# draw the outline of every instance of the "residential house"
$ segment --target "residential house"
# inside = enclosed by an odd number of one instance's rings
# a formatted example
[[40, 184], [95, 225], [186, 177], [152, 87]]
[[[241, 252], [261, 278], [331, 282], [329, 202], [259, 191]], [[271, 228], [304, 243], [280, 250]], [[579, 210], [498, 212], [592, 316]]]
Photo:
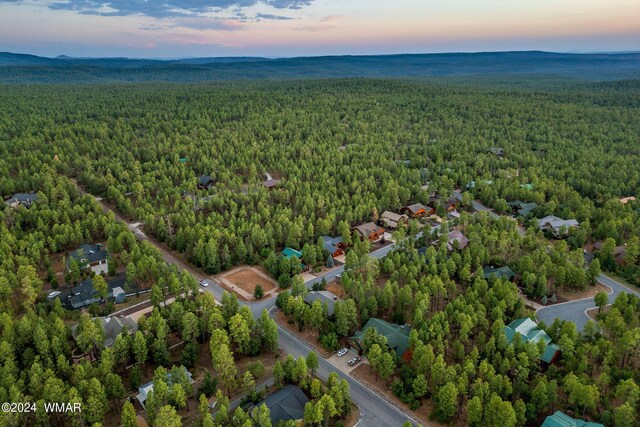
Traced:
[[407, 215], [413, 218], [420, 218], [432, 214], [436, 211], [432, 208], [419, 203], [415, 203], [404, 207], [401, 210], [402, 213]]
[[[138, 328], [138, 326], [135, 320], [129, 317], [123, 317], [109, 316], [107, 317], [100, 317], [96, 318], [100, 323], [105, 333], [105, 347], [111, 347], [114, 343], [116, 338], [124, 329], [127, 333], [132, 334], [136, 332]], [[79, 322], [71, 326], [72, 338], [77, 339]]]
[[344, 245], [342, 237], [333, 237], [325, 235], [321, 237], [323, 240], [324, 249], [334, 258], [343, 254], [344, 254], [345, 245]]
[[565, 220], [554, 215], [550, 215], [538, 220], [538, 226], [540, 230], [545, 231], [550, 231], [554, 236], [558, 237], [562, 235], [567, 233], [569, 229], [579, 227], [579, 223], [576, 219]]
[[271, 190], [277, 187], [281, 182], [281, 180], [277, 179], [269, 179], [271, 180], [266, 180], [263, 182], [263, 186], [269, 190]]
[[[620, 245], [615, 247], [613, 253], [616, 263], [621, 264], [623, 264], [626, 253], [626, 244], [624, 245]], [[595, 251], [600, 251], [602, 248], [603, 244], [602, 240], [598, 242], [594, 243], [593, 247]]]
[[81, 269], [84, 268], [89, 268], [94, 274], [107, 274], [108, 270], [108, 252], [104, 249], [102, 244], [90, 245], [86, 244], [82, 244], [78, 249], [70, 253], [66, 263], [68, 271], [71, 271], [70, 266], [70, 260], [73, 259], [77, 262]]
[[[145, 404], [150, 392], [153, 391], [153, 381], [151, 381], [139, 387], [139, 393], [135, 396], [144, 410]], [[172, 384], [179, 381], [179, 378], [174, 378], [175, 374], [173, 370], [168, 372], [167, 371], [166, 381], [170, 391]], [[177, 370], [182, 370], [188, 381], [192, 384], [195, 382], [192, 377], [192, 375], [184, 366], [180, 366]]]
[[288, 247], [287, 247], [282, 251], [281, 255], [285, 258], [290, 259], [288, 260], [295, 259], [299, 262], [302, 269], [306, 268], [305, 267], [301, 260], [302, 256], [302, 252]]
[[16, 193], [10, 198], [4, 201], [7, 205], [13, 208], [17, 208], [19, 206], [23, 206], [27, 208], [31, 207], [33, 203], [37, 201], [37, 194], [33, 193]]
[[[463, 249], [469, 244], [469, 240], [460, 230], [455, 230], [448, 233], [447, 238], [447, 243], [446, 245], [448, 250], [450, 251], [454, 250], [457, 241], [457, 249]], [[439, 240], [433, 242], [433, 244], [438, 244]]]
[[504, 151], [502, 148], [498, 147], [491, 147], [489, 151], [494, 155], [500, 158], [503, 158], [504, 156]]
[[282, 251], [282, 256], [288, 259], [295, 258], [299, 260], [302, 258], [302, 252], [296, 250], [288, 247]]
[[[459, 193], [453, 193], [450, 197], [446, 198], [439, 198], [434, 204], [434, 208], [439, 204], [447, 212], [451, 212], [457, 209], [460, 204], [460, 199], [455, 195]], [[435, 210], [431, 213], [435, 213]]]
[[407, 325], [400, 325], [392, 324], [381, 319], [375, 318], [370, 318], [360, 332], [358, 330], [348, 341], [351, 347], [360, 353], [362, 353], [362, 341], [366, 330], [372, 328], [385, 337], [388, 345], [390, 349], [394, 350], [399, 357], [402, 357], [409, 347], [409, 336], [411, 329], [411, 327]]
[[[466, 188], [468, 189], [472, 189], [476, 188], [476, 184], [477, 184], [475, 180], [473, 180], [468, 183], [467, 182]], [[479, 184], [484, 185], [491, 185], [493, 184], [493, 180], [486, 179], [478, 182]]]
[[198, 177], [198, 181], [197, 188], [201, 190], [207, 190], [213, 186], [215, 185], [215, 179], [209, 175], [203, 175]]
[[547, 363], [552, 363], [560, 354], [560, 347], [554, 343], [545, 331], [539, 328], [536, 322], [529, 318], [521, 318], [515, 320], [508, 325], [504, 327], [506, 337], [509, 344], [511, 344], [516, 334], [519, 334], [524, 342], [528, 342], [536, 344], [540, 341], [545, 342], [546, 346], [545, 351], [540, 357], [540, 359]]
[[301, 420], [304, 416], [304, 407], [309, 400], [301, 388], [293, 385], [288, 385], [270, 395], [265, 399], [257, 404], [256, 407], [259, 407], [265, 404], [270, 413], [271, 424], [275, 426], [281, 421], [295, 420]]
[[409, 219], [407, 215], [402, 214], [398, 214], [390, 211], [386, 211], [381, 215], [380, 219], [385, 226], [391, 229], [397, 229], [398, 225], [407, 223]]
[[541, 427], [604, 427], [604, 425], [600, 423], [591, 422], [573, 418], [566, 414], [561, 411], [556, 411], [553, 415], [547, 416]]
[[311, 306], [315, 301], [319, 301], [327, 306], [327, 314], [330, 318], [334, 313], [335, 303], [342, 300], [338, 296], [329, 291], [311, 291], [306, 294], [304, 298], [304, 302]]
[[363, 239], [367, 239], [370, 241], [376, 241], [383, 237], [384, 233], [385, 233], [385, 229], [376, 225], [376, 224], [372, 222], [367, 222], [369, 223], [364, 223], [353, 228], [354, 231]]
[[483, 267], [483, 278], [487, 279], [494, 275], [499, 278], [505, 278], [510, 281], [516, 276], [515, 272], [507, 266], [497, 268], [489, 267]]
[[[60, 293], [59, 297], [69, 309], [78, 309], [101, 301], [101, 297], [94, 288], [92, 278], [88, 278], [79, 284], [73, 287], [67, 292]], [[127, 277], [122, 273], [112, 279], [107, 280], [108, 290], [107, 298], [113, 298], [115, 303], [123, 303], [126, 299], [126, 294], [123, 288]]]
[[538, 205], [534, 202], [529, 203], [518, 200], [507, 204], [512, 208], [513, 215], [517, 215], [515, 214], [525, 217], [535, 209]]

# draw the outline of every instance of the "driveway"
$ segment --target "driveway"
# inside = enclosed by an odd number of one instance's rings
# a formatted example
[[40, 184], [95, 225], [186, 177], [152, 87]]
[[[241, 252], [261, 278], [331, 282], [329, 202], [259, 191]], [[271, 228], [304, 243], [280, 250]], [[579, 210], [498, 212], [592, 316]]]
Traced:
[[[364, 357], [359, 356], [356, 352], [349, 348], [349, 351], [344, 355], [340, 357], [336, 354], [326, 360], [340, 370], [345, 373], [349, 373], [353, 370], [363, 362]], [[349, 366], [348, 361], [356, 357], [360, 357], [361, 361], [352, 366]]]
[[[556, 304], [536, 310], [536, 317], [549, 325], [557, 318], [575, 323], [578, 331], [582, 331], [586, 323], [590, 319], [586, 313], [587, 310], [597, 307], [592, 297], [579, 300]], [[609, 303], [613, 303], [615, 299], [620, 293], [625, 292], [640, 297], [640, 293], [625, 286], [606, 276], [602, 273], [598, 278], [599, 282], [611, 288], [609, 295]]]
[[[410, 420], [416, 424], [425, 425], [407, 414], [405, 414], [384, 398], [356, 379], [343, 372], [323, 358], [319, 356], [319, 368], [316, 374], [321, 378], [326, 381], [330, 373], [334, 372], [341, 378], [346, 379], [349, 385], [352, 400], [361, 408], [362, 414], [361, 422], [363, 426], [390, 427], [397, 427], [402, 425], [405, 421]], [[290, 354], [296, 358], [300, 356], [306, 356], [314, 350], [309, 347], [305, 343], [282, 328], [278, 327], [280, 347], [287, 353]], [[347, 357], [350, 353], [342, 358]]]
[[[317, 375], [326, 380], [331, 372], [335, 372], [349, 383], [352, 400], [362, 409], [362, 425], [367, 426], [393, 427], [402, 425], [407, 419], [419, 425], [418, 420], [396, 408], [393, 404], [341, 370], [336, 370], [335, 366], [320, 357]], [[211, 293], [220, 302], [224, 290], [217, 282], [180, 258], [174, 255], [155, 239], [146, 235], [138, 228], [138, 224], [126, 220], [115, 212], [109, 205], [102, 200], [96, 199], [101, 205], [105, 212], [112, 211], [115, 215], [117, 220], [127, 224], [134, 232], [139, 240], [146, 240], [158, 249], [165, 261], [187, 271], [199, 280], [204, 279], [210, 285], [206, 287], [201, 287], [202, 291]], [[285, 352], [295, 357], [306, 356], [313, 350], [303, 341], [278, 326], [279, 338], [279, 345]], [[275, 307], [275, 297], [268, 299], [250, 303], [241, 301], [240, 304], [249, 306], [255, 318], [260, 316], [263, 310], [269, 311]], [[314, 283], [322, 282], [322, 278], [328, 281], [335, 279], [335, 276], [344, 272], [344, 266], [341, 266], [319, 277], [309, 280], [305, 284], [310, 289]], [[391, 244], [373, 252], [369, 255], [377, 259], [382, 258], [395, 248], [395, 244]], [[79, 185], [78, 189], [84, 194], [88, 194]], [[418, 237], [423, 233], [419, 233]]]

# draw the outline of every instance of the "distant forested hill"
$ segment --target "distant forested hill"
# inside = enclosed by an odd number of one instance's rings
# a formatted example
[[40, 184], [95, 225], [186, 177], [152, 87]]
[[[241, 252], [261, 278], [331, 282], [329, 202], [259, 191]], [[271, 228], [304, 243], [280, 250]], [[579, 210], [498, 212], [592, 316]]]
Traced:
[[524, 52], [467, 53], [400, 55], [306, 57], [273, 59], [245, 57], [233, 58], [197, 58], [177, 60], [161, 60], [114, 58], [72, 58], [68, 57], [46, 58], [31, 55], [0, 53], [0, 83], [96, 83], [119, 82], [189, 82], [233, 80], [371, 77], [415, 78], [446, 77], [453, 78], [486, 76], [509, 76], [513, 78], [567, 78], [585, 80], [620, 80], [640, 77], [640, 53], [598, 54], [566, 54], [530, 51]]

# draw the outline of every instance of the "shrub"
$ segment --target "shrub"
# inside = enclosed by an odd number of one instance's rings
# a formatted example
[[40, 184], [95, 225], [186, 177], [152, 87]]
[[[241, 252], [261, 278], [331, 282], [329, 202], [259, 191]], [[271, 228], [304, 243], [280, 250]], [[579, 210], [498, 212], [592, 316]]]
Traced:
[[264, 290], [261, 284], [257, 284], [254, 289], [254, 293], [253, 294], [256, 299], [262, 299], [264, 295]]

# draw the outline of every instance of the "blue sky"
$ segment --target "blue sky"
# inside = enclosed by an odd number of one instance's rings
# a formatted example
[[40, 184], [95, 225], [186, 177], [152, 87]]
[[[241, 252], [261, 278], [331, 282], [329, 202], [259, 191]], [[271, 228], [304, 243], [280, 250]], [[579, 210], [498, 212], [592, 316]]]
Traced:
[[431, 52], [520, 50], [577, 51], [619, 51], [640, 50], [640, 1], [636, 0], [368, 0], [13, 0], [0, 0], [0, 50], [45, 55], [159, 57], [170, 58], [196, 56], [296, 56], [340, 54], [412, 53]]

